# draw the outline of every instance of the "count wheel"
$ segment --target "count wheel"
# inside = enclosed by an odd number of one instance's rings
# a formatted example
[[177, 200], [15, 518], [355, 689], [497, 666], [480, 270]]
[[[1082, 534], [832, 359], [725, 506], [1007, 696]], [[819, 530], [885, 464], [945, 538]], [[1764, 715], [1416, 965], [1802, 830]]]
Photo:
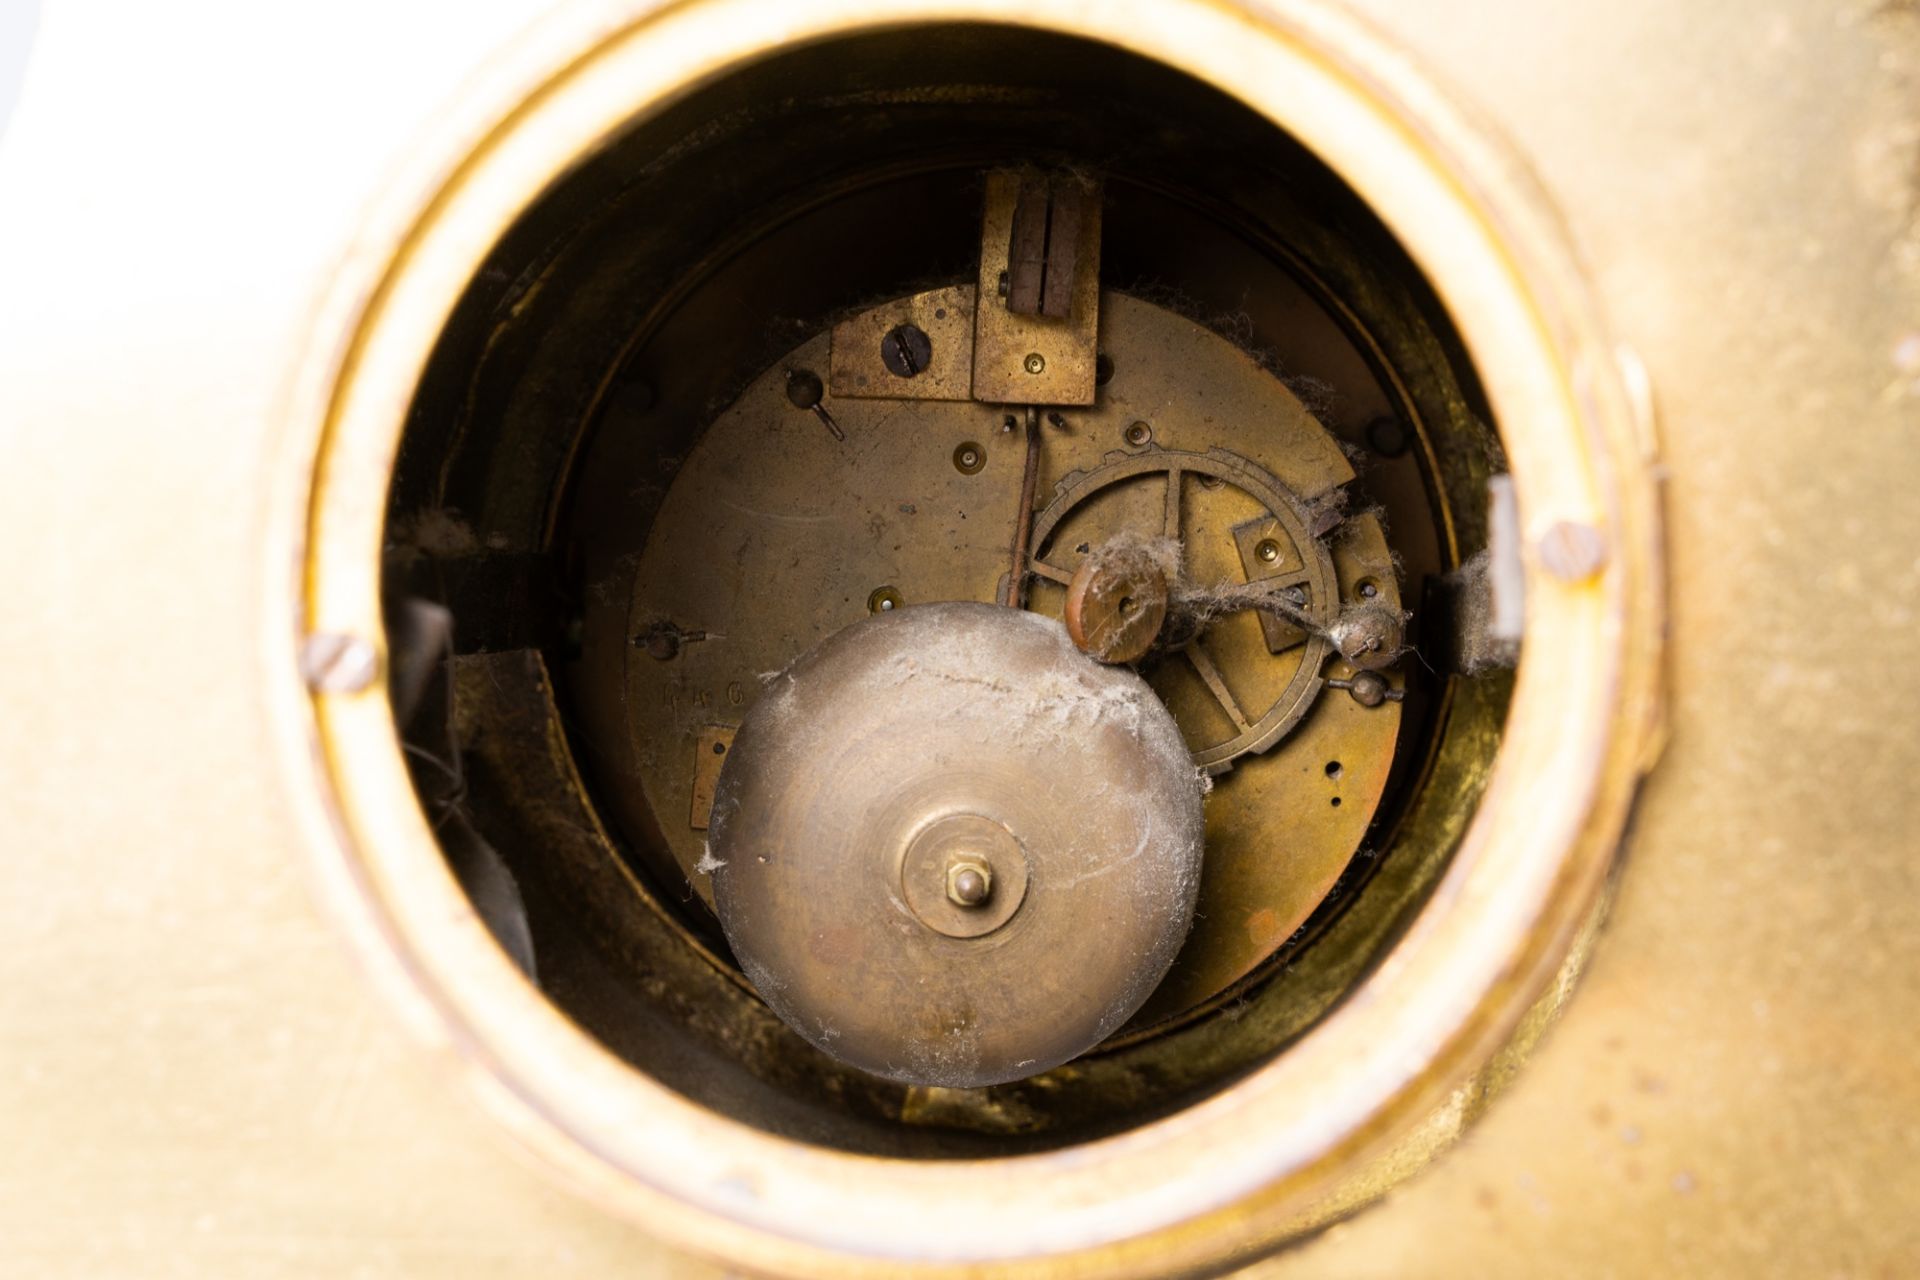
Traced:
[[[1325, 684], [1321, 671], [1332, 649], [1324, 636], [1340, 606], [1333, 560], [1325, 544], [1311, 535], [1312, 519], [1305, 503], [1273, 475], [1239, 454], [1218, 448], [1202, 453], [1153, 448], [1111, 454], [1101, 466], [1065, 475], [1033, 524], [1029, 568], [1034, 576], [1066, 586], [1093, 545], [1124, 532], [1163, 536], [1178, 542], [1184, 578], [1194, 560], [1186, 540], [1191, 503], [1227, 485], [1251, 498], [1271, 519], [1259, 529], [1252, 562], [1261, 567], [1248, 575], [1294, 602], [1312, 624], [1305, 628], [1263, 618], [1271, 661], [1298, 661], [1297, 670], [1271, 705], [1250, 711], [1234, 693], [1235, 676], [1215, 662], [1203, 633], [1177, 642], [1173, 655], [1191, 665], [1234, 729], [1230, 736], [1194, 749], [1195, 764], [1210, 773], [1226, 772], [1240, 756], [1268, 751], [1300, 723]], [[1136, 522], [1090, 532], [1085, 522], [1069, 519], [1093, 499], [1123, 485], [1158, 486], [1162, 493], [1157, 528]], [[1138, 502], [1112, 506], [1136, 513], [1142, 509]], [[1253, 527], [1244, 520], [1235, 526], [1236, 532]], [[1075, 541], [1059, 535], [1071, 527]]]

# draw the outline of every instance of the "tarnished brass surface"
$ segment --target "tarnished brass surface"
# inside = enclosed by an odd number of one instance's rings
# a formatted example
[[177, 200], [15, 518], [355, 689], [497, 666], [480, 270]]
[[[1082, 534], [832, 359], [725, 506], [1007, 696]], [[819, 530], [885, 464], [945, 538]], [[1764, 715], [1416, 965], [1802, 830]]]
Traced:
[[[835, 326], [832, 334], [829, 387], [835, 396], [916, 399], [966, 400], [971, 397], [974, 337], [974, 286], [959, 285], [915, 294], [896, 303], [868, 310]], [[903, 375], [888, 367], [882, 351], [897, 329], [908, 324], [920, 330], [929, 342], [930, 357], [925, 366]]]
[[[286, 623], [262, 618], [258, 548], [282, 527], [260, 492], [287, 463], [284, 377], [328, 282], [371, 252], [349, 229], [390, 175], [436, 172], [612, 19], [583, 4], [525, 36], [540, 3], [334, 4], [321, 19], [280, 27], [250, 3], [97, 9], [48, 0], [23, 105], [0, 151], [4, 452], [6, 579], [5, 891], [0, 1270], [23, 1275], [722, 1276], [603, 1209], [592, 1167], [570, 1166], [586, 1197], [555, 1189], [448, 1080], [473, 1079], [492, 1108], [535, 1132], [488, 1064], [389, 966], [375, 971], [440, 1054], [424, 1055], [363, 980], [373, 941], [348, 955], [335, 933], [348, 892], [301, 860], [316, 813], [269, 749], [282, 695], [264, 676]], [[1899, 5], [1361, 3], [1514, 142], [1580, 245], [1603, 305], [1657, 387], [1674, 607], [1668, 646], [1673, 739], [1641, 795], [1613, 902], [1562, 1017], [1517, 1075], [1507, 1066], [1461, 1090], [1377, 1175], [1405, 1169], [1475, 1118], [1470, 1138], [1382, 1202], [1254, 1268], [1261, 1277], [1905, 1274], [1916, 1262], [1913, 1028], [1920, 1023], [1920, 900], [1912, 891], [1910, 780], [1920, 753], [1901, 708], [1920, 698], [1910, 663], [1876, 667], [1874, 702], [1837, 692], [1855, 676], [1832, 655], [1908, 644], [1919, 599], [1914, 471], [1913, 17]], [[1153, 22], [1124, 4], [1082, 7], [1077, 21]], [[1131, 1255], [1138, 1272], [1169, 1256], [1163, 1241]], [[137, 629], [98, 625], [102, 598]]]
[[961, 602], [910, 607], [842, 629], [775, 677], [744, 722], [721, 777], [708, 858], [720, 920], [750, 980], [784, 1020], [825, 1052], [881, 1077], [955, 1089], [1033, 1077], [1093, 1047], [1128, 1019], [1158, 984], [1185, 939], [1200, 881], [1203, 826], [1200, 783], [1173, 718], [1138, 676], [1081, 655], [1056, 621], [988, 603]]
[[[626, 724], [642, 789], [675, 866], [662, 869], [711, 902], [704, 835], [679, 819], [709, 760], [688, 745], [713, 722], [736, 723], [761, 695], [762, 677], [872, 610], [882, 589], [903, 604], [996, 598], [1016, 511], [1024, 451], [998, 407], [963, 401], [852, 399], [834, 406], [847, 438], [837, 442], [786, 401], [785, 370], [822, 363], [825, 337], [804, 343], [750, 384], [698, 441], [668, 491], [642, 551], [628, 571], [627, 634], [641, 636], [667, 618], [711, 636], [662, 662], [641, 645], [623, 654]], [[1274, 524], [1276, 582], [1300, 585], [1311, 613], [1330, 624], [1342, 598], [1360, 602], [1363, 582], [1397, 604], [1397, 577], [1379, 517], [1362, 511], [1315, 539], [1305, 497], [1325, 497], [1355, 475], [1339, 443], [1280, 380], [1228, 340], [1169, 310], [1114, 292], [1103, 303], [1103, 345], [1115, 372], [1095, 404], [1044, 430], [1031, 609], [1060, 617], [1081, 546], [1127, 532], [1182, 537], [1185, 572], [1201, 586], [1246, 580], [1236, 540], [1249, 519]], [[1364, 707], [1321, 681], [1352, 673], [1319, 636], [1273, 650], [1257, 614], [1225, 616], [1144, 672], [1180, 724], [1197, 764], [1221, 776], [1208, 807], [1208, 871], [1194, 937], [1147, 1010], [1155, 1021], [1188, 1011], [1256, 971], [1301, 927], [1353, 861], [1386, 791], [1403, 723], [1400, 702]], [[952, 452], [976, 441], [985, 458], [973, 472], [953, 465]], [[1152, 414], [1153, 442], [1128, 446], [1127, 429]]]

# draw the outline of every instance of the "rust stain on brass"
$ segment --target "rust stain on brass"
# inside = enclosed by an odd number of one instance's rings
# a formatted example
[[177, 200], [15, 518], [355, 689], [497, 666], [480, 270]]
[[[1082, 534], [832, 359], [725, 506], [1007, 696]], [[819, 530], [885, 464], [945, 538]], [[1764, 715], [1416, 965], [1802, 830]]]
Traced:
[[718, 780], [737, 731], [734, 726], [715, 726], [706, 727], [699, 732], [694, 750], [695, 757], [690, 812], [690, 827], [695, 830], [706, 830], [709, 825]]

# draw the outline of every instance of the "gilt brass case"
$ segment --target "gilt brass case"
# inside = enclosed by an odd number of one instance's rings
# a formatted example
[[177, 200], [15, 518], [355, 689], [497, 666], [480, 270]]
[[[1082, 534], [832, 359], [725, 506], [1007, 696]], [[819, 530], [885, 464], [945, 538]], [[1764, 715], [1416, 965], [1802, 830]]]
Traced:
[[[22, 107], [0, 147], [0, 386], [0, 518], [9, 536], [0, 784], [6, 819], [0, 1273], [870, 1275], [1164, 1275], [1245, 1267], [1258, 1276], [1901, 1273], [1916, 1261], [1912, 1029], [1920, 1020], [1920, 909], [1912, 887], [1915, 629], [1916, 285], [1913, 16], [1899, 6], [1743, 5], [1224, 4], [1187, 0], [900, 0], [883, 13], [842, 0], [563, 4], [467, 4], [406, 10], [349, 3], [281, 29], [240, 3], [98, 17], [75, 0], [48, 2]], [[889, 1160], [786, 1140], [697, 1104], [637, 1073], [545, 1001], [476, 920], [418, 806], [388, 703], [379, 568], [392, 457], [429, 348], [488, 247], [532, 195], [640, 113], [777, 48], [950, 19], [1080, 34], [1183, 69], [1290, 129], [1369, 199], [1434, 283], [1487, 383], [1517, 486], [1529, 594], [1525, 651], [1497, 770], [1433, 902], [1349, 998], [1278, 1057], [1193, 1107], [1089, 1145], [988, 1161]]]

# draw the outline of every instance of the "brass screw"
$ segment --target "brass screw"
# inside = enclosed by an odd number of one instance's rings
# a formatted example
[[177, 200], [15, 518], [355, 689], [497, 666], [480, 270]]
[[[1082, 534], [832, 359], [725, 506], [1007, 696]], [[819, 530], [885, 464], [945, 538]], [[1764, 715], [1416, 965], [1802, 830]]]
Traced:
[[928, 368], [932, 355], [931, 343], [927, 334], [915, 324], [904, 323], [894, 327], [882, 339], [881, 356], [884, 366], [897, 377], [911, 378]]
[[954, 904], [966, 908], [974, 908], [983, 905], [991, 895], [991, 867], [983, 861], [972, 858], [955, 859], [949, 866], [947, 877], [947, 895]]
[[1039, 375], [1044, 371], [1046, 363], [1044, 357], [1038, 352], [1028, 354], [1025, 358], [1024, 365], [1026, 372], [1032, 375]]
[[1278, 560], [1280, 553], [1279, 545], [1275, 540], [1267, 539], [1258, 543], [1256, 547], [1256, 554], [1259, 560], [1265, 563], [1272, 563]]

